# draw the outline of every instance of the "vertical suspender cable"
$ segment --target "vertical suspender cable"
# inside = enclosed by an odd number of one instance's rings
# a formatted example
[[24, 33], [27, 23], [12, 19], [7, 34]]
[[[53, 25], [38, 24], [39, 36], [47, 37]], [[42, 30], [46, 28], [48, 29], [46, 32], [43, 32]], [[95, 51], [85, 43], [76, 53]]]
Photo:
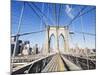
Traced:
[[[59, 29], [59, 24], [61, 12], [61, 4], [58, 11], [58, 16], [57, 23]], [[60, 54], [59, 45], [59, 36], [58, 38], [58, 48]], [[57, 33], [58, 35], [58, 30]]]
[[59, 26], [61, 14], [62, 5], [60, 4], [59, 10], [58, 21], [58, 28]]
[[[82, 15], [80, 18], [81, 21], [81, 25], [83, 36], [84, 45], [86, 45], [86, 40], [85, 35], [83, 31], [83, 20]], [[89, 65], [88, 58], [88, 54], [86, 50], [86, 55], [87, 59], [86, 57], [87, 61], [87, 69], [89, 69]], [[81, 15], [81, 13], [79, 14]]]
[[[44, 15], [41, 19], [41, 28], [43, 24], [43, 21]], [[44, 3], [42, 3], [42, 12], [44, 12]]]
[[52, 4], [48, 4], [48, 16], [46, 17], [50, 18], [50, 19], [52, 23], [53, 26], [55, 24], [55, 20], [54, 22], [53, 18], [50, 13], [51, 9], [49, 8], [52, 7]]
[[20, 16], [18, 26], [18, 30], [16, 35], [16, 39], [14, 49], [12, 58], [13, 57], [14, 57], [16, 52], [18, 40], [19, 38], [19, 31], [20, 33], [22, 19], [25, 6], [25, 1], [22, 7]]
[[55, 26], [57, 24], [57, 20], [56, 13], [56, 4], [53, 4], [53, 10], [55, 22]]
[[70, 26], [73, 22], [75, 20], [80, 16], [80, 13], [86, 9], [85, 5], [76, 15], [69, 23], [68, 26]]
[[55, 3], [53, 9], [54, 7], [54, 13], [55, 25], [57, 25], [57, 20], [56, 9], [56, 5]]
[[[41, 19], [43, 16], [41, 17], [34, 9], [31, 4], [27, 3], [27, 4], [37, 16]], [[47, 24], [44, 20], [44, 18], [42, 21], [46, 27]]]
[[33, 3], [31, 3], [32, 5], [33, 7], [34, 5], [33, 9], [35, 7], [38, 12], [40, 12], [40, 15], [45, 17], [43, 18], [47, 20], [50, 20], [48, 21], [52, 23], [51, 19], [46, 16], [45, 13], [42, 12], [38, 6]]
[[[81, 67], [79, 63], [79, 61], [77, 57], [77, 50], [75, 49], [76, 50], [72, 53], [76, 53], [72, 55], [76, 55], [74, 56], [75, 58], [76, 66], [77, 64], [80, 68]], [[70, 36], [70, 40], [71, 38], [72, 45], [76, 45], [75, 44], [71, 35]], [[76, 44], [77, 46], [78, 48], [78, 44]]]

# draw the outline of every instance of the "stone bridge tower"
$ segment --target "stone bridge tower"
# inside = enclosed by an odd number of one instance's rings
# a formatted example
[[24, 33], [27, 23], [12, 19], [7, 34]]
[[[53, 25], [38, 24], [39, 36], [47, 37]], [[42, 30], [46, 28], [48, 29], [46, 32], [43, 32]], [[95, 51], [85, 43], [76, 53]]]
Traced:
[[55, 38], [55, 44], [54, 42], [55, 46], [55, 50], [57, 50], [57, 52], [61, 52], [59, 50], [59, 37], [62, 36], [64, 41], [64, 47], [63, 45], [64, 49], [64, 52], [67, 52], [69, 48], [68, 40], [69, 32], [68, 28], [67, 28], [64, 26], [47, 26], [46, 31], [46, 35], [44, 47], [43, 53], [49, 53], [50, 51], [50, 44], [51, 36], [53, 35]]

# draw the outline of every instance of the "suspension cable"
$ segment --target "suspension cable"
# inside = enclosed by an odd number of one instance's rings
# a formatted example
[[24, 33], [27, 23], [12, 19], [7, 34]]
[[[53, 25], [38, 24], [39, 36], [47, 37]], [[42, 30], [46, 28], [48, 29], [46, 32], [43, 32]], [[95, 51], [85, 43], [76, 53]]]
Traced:
[[22, 6], [21, 12], [18, 25], [18, 30], [16, 36], [16, 40], [13, 53], [12, 57], [14, 57], [16, 52], [17, 44], [19, 37], [20, 36], [18, 36], [21, 28], [21, 24], [23, 16], [23, 14], [25, 6], [25, 1], [24, 4]]
[[[41, 26], [40, 30], [42, 28], [43, 22], [43, 18], [45, 17], [42, 17], [41, 22]], [[44, 12], [44, 2], [42, 5], [42, 12]]]
[[[96, 34], [84, 32], [74, 31], [74, 33], [84, 34], [83, 33], [86, 35], [96, 36]], [[80, 14], [76, 19], [90, 12], [94, 10], [96, 8], [91, 8], [91, 9], [85, 12]]]
[[[34, 9], [29, 3], [27, 3], [30, 8], [31, 8], [33, 12], [35, 12], [37, 16], [41, 19], [42, 18]], [[45, 22], [43, 18], [43, 23], [45, 24], [45, 28], [47, 24]]]
[[68, 26], [70, 26], [73, 22], [80, 14], [82, 11], [86, 9], [85, 5], [77, 14], [69, 23]]
[[87, 35], [96, 36], [96, 34], [84, 32], [74, 31], [74, 33], [83, 34]]
[[[70, 26], [73, 22], [73, 21], [82, 16], [94, 10], [95, 8], [96, 7], [92, 8], [89, 10], [83, 13], [79, 14], [79, 16], [78, 16], [71, 22], [69, 24]], [[81, 13], [83, 11], [82, 9]]]
[[60, 4], [59, 10], [58, 21], [58, 28], [59, 26], [61, 14], [62, 5]]
[[48, 15], [51, 21], [52, 21], [54, 26], [55, 22], [52, 18], [53, 17], [49, 16], [50, 14], [50, 10], [51, 12], [50, 8], [50, 4], [48, 4]]
[[80, 14], [77, 18], [82, 16], [90, 12], [91, 11], [92, 11], [96, 8], [94, 7], [89, 10], [85, 12]]
[[[76, 53], [72, 55], [75, 57], [75, 60], [79, 67], [80, 67], [79, 61], [78, 60], [76, 56], [77, 54], [76, 48], [74, 51], [71, 52]], [[71, 35], [69, 35], [71, 42], [71, 44], [75, 46], [75, 44]]]
[[52, 23], [51, 19], [50, 19], [42, 12], [38, 6], [32, 3], [31, 3], [41, 14], [41, 16], [43, 16]]
[[[46, 31], [44, 30], [39, 30], [41, 31], [30, 32], [19, 34], [17, 35], [20, 36], [32, 34], [35, 34], [40, 33]], [[16, 37], [16, 35], [14, 36], [10, 36], [12, 37]]]
[[56, 26], [57, 24], [57, 15], [56, 8], [56, 4], [54, 4], [54, 10], [55, 22]]
[[[83, 17], [81, 15], [80, 19], [81, 21], [81, 25], [82, 33], [83, 31]], [[84, 45], [86, 45], [86, 39], [84, 33], [83, 33], [83, 37]], [[87, 58], [87, 69], [89, 69], [89, 62]], [[88, 54], [86, 50], [86, 56], [88, 59]], [[80, 12], [80, 14], [81, 14], [81, 13]], [[85, 48], [84, 47], [84, 49], [85, 49]]]

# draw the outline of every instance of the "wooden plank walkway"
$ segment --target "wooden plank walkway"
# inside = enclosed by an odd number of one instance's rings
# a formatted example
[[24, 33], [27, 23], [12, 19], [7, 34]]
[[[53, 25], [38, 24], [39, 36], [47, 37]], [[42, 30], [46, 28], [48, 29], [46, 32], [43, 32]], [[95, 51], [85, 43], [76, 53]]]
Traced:
[[43, 72], [54, 72], [63, 71], [67, 71], [67, 69], [66, 69], [62, 60], [59, 54], [57, 54], [54, 56], [53, 57], [49, 63], [47, 65], [42, 71]]

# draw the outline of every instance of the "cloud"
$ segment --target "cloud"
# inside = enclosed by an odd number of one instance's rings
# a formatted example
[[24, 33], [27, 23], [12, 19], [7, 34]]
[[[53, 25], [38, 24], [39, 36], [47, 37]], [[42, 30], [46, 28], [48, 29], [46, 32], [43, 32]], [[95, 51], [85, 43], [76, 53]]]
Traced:
[[72, 7], [71, 7], [68, 5], [64, 6], [66, 7], [65, 10], [68, 16], [72, 19], [74, 18], [74, 15], [72, 13]]

